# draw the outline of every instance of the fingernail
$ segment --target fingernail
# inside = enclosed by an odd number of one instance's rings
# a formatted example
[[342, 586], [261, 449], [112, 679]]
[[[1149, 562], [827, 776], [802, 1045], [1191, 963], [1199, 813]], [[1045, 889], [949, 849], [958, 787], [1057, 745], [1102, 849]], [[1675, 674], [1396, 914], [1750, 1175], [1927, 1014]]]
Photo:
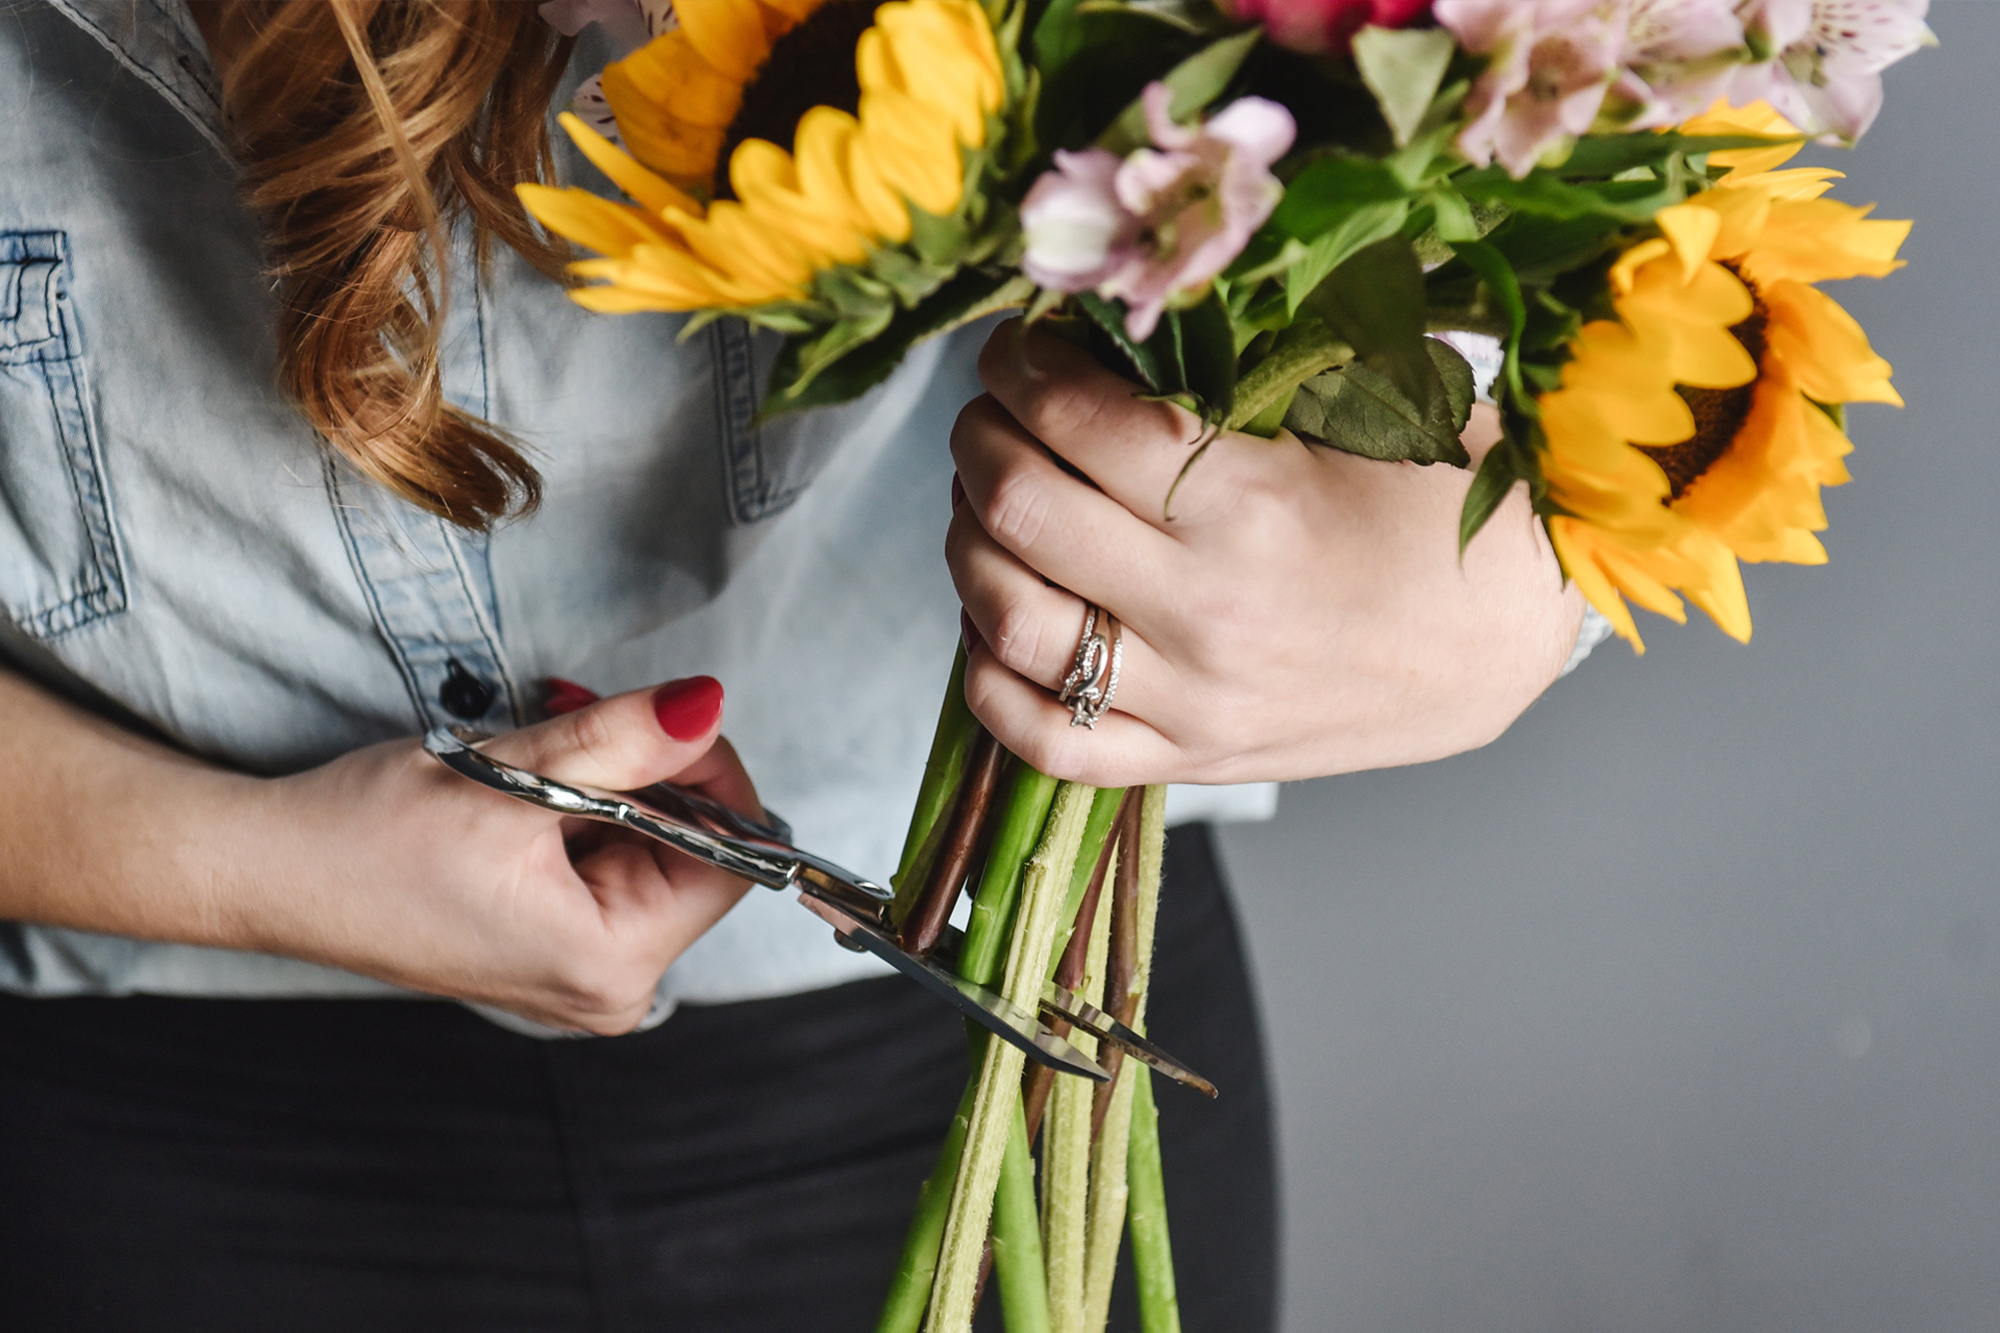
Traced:
[[691, 741], [699, 738], [714, 727], [721, 713], [724, 691], [719, 681], [710, 676], [696, 676], [667, 683], [659, 688], [652, 700], [657, 720], [663, 731], [674, 740]]
[[961, 479], [955, 471], [951, 481], [951, 507], [954, 513], [965, 503], [966, 495]]
[[969, 613], [961, 609], [961, 627], [962, 641], [968, 654], [983, 644], [983, 637], [970, 618]]
[[573, 712], [598, 701], [600, 697], [597, 693], [581, 685], [563, 678], [549, 677], [544, 682], [548, 692], [544, 707], [552, 715], [561, 715]]

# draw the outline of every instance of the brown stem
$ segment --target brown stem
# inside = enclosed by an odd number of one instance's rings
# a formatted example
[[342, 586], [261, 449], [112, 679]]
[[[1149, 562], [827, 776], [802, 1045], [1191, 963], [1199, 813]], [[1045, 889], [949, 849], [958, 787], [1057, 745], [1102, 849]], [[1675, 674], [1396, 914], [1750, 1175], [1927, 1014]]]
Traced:
[[991, 803], [1005, 751], [988, 731], [979, 729], [947, 834], [917, 901], [903, 925], [900, 943], [906, 952], [923, 955], [935, 948], [950, 918], [966, 875]]
[[[1113, 884], [1104, 1008], [1119, 1022], [1129, 1026], [1135, 1018], [1139, 998], [1134, 992], [1138, 960], [1137, 928], [1138, 856], [1121, 856]], [[1124, 1057], [1123, 1049], [1105, 1042], [1098, 1056], [1110, 1079], [1095, 1090], [1092, 1109], [1092, 1135], [1093, 1143], [1101, 1130]], [[1129, 796], [1121, 810], [1116, 838], [1130, 848], [1138, 847], [1140, 803]]]

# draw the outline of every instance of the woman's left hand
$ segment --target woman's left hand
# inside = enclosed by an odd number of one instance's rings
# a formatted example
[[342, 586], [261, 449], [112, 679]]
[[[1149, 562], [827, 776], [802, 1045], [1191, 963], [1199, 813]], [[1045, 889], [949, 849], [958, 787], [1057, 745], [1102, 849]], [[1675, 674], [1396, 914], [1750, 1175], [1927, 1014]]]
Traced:
[[[1138, 389], [1065, 340], [1013, 320], [996, 330], [981, 355], [980, 372], [988, 393], [962, 411], [951, 440], [960, 483], [946, 554], [973, 631], [966, 690], [970, 707], [1003, 744], [1049, 775], [1101, 785], [1293, 779], [1436, 759], [1493, 741], [1552, 681], [1573, 648], [1584, 603], [1563, 575], [1519, 487], [1459, 559], [1458, 518], [1471, 473], [1447, 466], [1386, 463], [1303, 444], [1286, 431], [1272, 441], [1234, 433], [1217, 438], [1175, 493], [1171, 519], [1163, 504], [1201, 429], [1187, 411], [1136, 397]], [[1087, 598], [1123, 623], [1124, 664], [1112, 711], [1092, 730], [1073, 726], [1054, 692], [1074, 662]], [[1480, 409], [1466, 442], [1476, 454], [1498, 434], [1490, 409]]]

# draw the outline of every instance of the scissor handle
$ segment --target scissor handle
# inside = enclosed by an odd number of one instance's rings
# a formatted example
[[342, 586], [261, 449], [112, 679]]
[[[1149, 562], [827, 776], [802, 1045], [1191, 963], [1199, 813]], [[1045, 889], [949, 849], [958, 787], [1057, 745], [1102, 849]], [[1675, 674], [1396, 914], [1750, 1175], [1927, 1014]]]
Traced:
[[557, 813], [621, 825], [725, 871], [774, 889], [796, 889], [875, 916], [893, 897], [891, 891], [792, 846], [778, 829], [746, 818], [691, 790], [663, 782], [635, 792], [617, 793], [557, 781], [497, 760], [475, 747], [481, 734], [440, 727], [426, 734], [424, 748], [452, 771], [488, 788]]

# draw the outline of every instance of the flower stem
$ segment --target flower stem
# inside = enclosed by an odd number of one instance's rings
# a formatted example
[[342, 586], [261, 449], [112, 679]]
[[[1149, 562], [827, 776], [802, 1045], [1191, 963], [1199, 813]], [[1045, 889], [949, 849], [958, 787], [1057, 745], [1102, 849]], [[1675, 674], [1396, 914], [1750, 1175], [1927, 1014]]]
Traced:
[[[1005, 799], [991, 838], [990, 847], [960, 952], [958, 969], [960, 976], [984, 986], [993, 986], [1001, 971], [1011, 931], [1024, 864], [1042, 836], [1059, 783], [1017, 761], [1012, 764]], [[1038, 996], [1026, 1007], [1034, 1013], [1040, 1004]]]
[[1024, 1119], [1017, 1105], [1009, 1131], [995, 1196], [990, 1248], [1007, 1333], [1049, 1333], [1049, 1303], [1035, 1191], [1033, 1162]]
[[937, 827], [953, 804], [976, 736], [982, 729], [964, 699], [964, 680], [968, 656], [962, 642], [956, 653], [899, 866], [891, 881], [897, 890], [897, 899], [891, 910], [892, 921], [902, 923], [925, 882], [928, 862], [936, 853], [940, 831]]
[[969, 1080], [930, 1176], [923, 1183], [899, 1264], [877, 1325], [877, 1333], [918, 1333], [930, 1296], [951, 1197], [969, 1125], [976, 1083]]
[[[978, 1272], [1009, 1132], [1018, 1114], [1023, 1054], [1010, 1043], [989, 1041], [981, 1064], [963, 1156], [955, 1183], [932, 1292], [928, 1329], [933, 1333], [969, 1333]], [[1081, 784], [1063, 783], [1055, 789], [1039, 846], [1012, 878], [1018, 885], [1019, 905], [1000, 988], [1003, 996], [1033, 1013], [1039, 1005], [1060, 912], [1083, 836], [1094, 790]], [[986, 901], [997, 870], [1005, 871], [1008, 827], [1003, 821], [979, 896]], [[969, 929], [960, 971], [968, 976], [967, 957], [977, 958], [973, 933]]]
[[923, 877], [923, 886], [904, 921], [899, 942], [906, 951], [924, 956], [935, 948], [956, 903], [986, 820], [1006, 752], [985, 728], [979, 727], [943, 838]]
[[1141, 1333], [1179, 1333], [1180, 1325], [1165, 1201], [1156, 1109], [1152, 1098], [1150, 1072], [1135, 1061], [1128, 1064], [1135, 1076], [1128, 1163], [1129, 1183], [1129, 1221]]
[[[1074, 1077], [1056, 1080], [1042, 1137], [1043, 1236], [1052, 1333], [1082, 1333], [1085, 1309], [1085, 1274], [1090, 1180], [1092, 1084]], [[1092, 912], [1092, 922], [1079, 921], [1071, 948], [1083, 956], [1073, 986], [1091, 1004], [1101, 1001], [1110, 914]], [[1087, 1054], [1096, 1054], [1096, 1039], [1078, 1031], [1069, 1039]], [[1094, 909], [1095, 902], [1086, 898], [1086, 906]]]

